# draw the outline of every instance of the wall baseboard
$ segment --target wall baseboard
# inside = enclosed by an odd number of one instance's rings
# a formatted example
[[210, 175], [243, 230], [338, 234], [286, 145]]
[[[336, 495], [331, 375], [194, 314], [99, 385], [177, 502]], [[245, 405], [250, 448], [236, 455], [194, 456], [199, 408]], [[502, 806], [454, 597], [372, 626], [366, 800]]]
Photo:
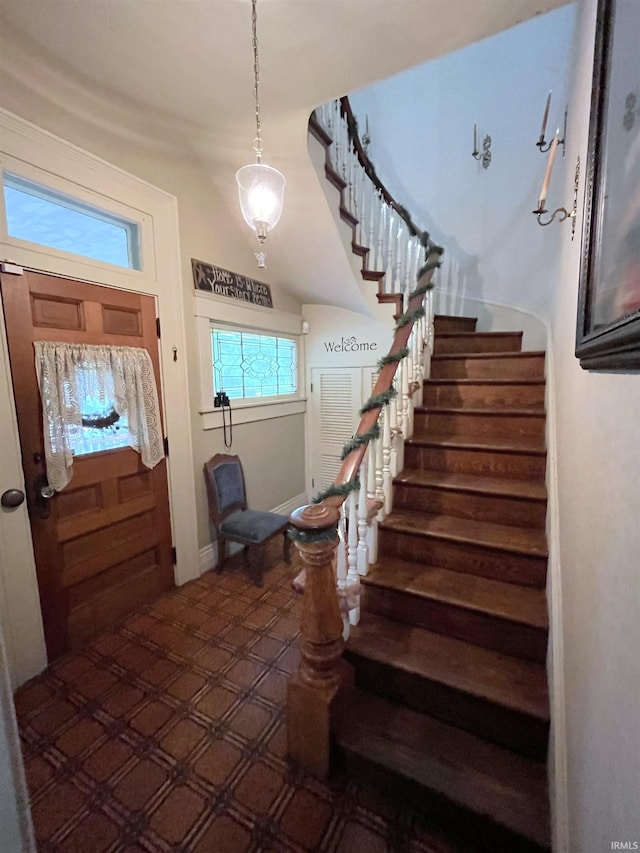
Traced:
[[559, 525], [559, 507], [557, 449], [557, 415], [553, 340], [550, 330], [547, 326], [546, 375], [547, 391], [547, 473], [548, 507], [547, 535], [549, 552], [547, 590], [550, 613], [550, 642], [547, 664], [550, 691], [552, 726], [550, 738], [549, 767], [550, 793], [552, 817], [552, 848], [555, 853], [569, 853], [568, 779], [567, 766], [566, 709], [564, 666], [562, 588]]
[[[199, 576], [205, 572], [214, 569], [218, 561], [218, 555], [217, 540], [199, 550]], [[273, 512], [284, 515], [288, 515], [297, 508], [304, 505], [308, 502], [306, 493], [301, 493], [288, 500], [271, 510]], [[240, 551], [242, 546], [236, 543], [229, 543], [229, 554], [232, 555]]]

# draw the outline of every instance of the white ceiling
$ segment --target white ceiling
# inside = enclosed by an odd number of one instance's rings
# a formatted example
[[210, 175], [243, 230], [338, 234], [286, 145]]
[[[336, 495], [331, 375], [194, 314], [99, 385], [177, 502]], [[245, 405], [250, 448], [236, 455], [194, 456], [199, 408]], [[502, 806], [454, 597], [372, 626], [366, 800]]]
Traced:
[[[52, 73], [62, 75], [110, 103], [144, 115], [144, 127], [137, 128], [157, 144], [160, 137], [175, 138], [177, 125], [219, 174], [227, 175], [252, 158], [253, 120], [253, 83], [250, 0], [0, 0], [0, 23], [5, 46], [18, 41]], [[284, 170], [288, 180], [286, 207], [299, 212], [308, 207], [310, 186], [305, 124], [312, 109], [321, 103], [502, 30], [528, 18], [564, 4], [568, 0], [258, 0], [258, 29], [261, 63], [261, 99], [266, 161]], [[314, 265], [295, 217], [283, 216], [276, 246], [300, 245], [300, 263], [290, 256], [286, 264], [275, 265], [274, 277], [288, 283], [303, 300], [317, 291], [319, 275], [325, 282], [330, 270], [323, 259], [317, 276], [300, 275], [302, 263], [307, 270]], [[220, 180], [221, 194], [229, 193], [229, 210], [235, 203], [235, 187]], [[37, 70], [31, 85], [39, 85]]]

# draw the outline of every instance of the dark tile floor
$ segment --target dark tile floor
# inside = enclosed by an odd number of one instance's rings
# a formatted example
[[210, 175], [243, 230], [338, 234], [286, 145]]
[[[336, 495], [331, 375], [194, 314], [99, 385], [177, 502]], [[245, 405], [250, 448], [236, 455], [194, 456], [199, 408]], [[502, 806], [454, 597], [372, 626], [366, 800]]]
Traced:
[[297, 640], [301, 600], [290, 587], [300, 565], [285, 566], [275, 548], [269, 552], [264, 587], [255, 587], [236, 558], [220, 576], [212, 572], [159, 598], [76, 653], [65, 656], [18, 691], [16, 701], [38, 850], [83, 853], [181, 851], [185, 853], [242, 853], [246, 851], [311, 851], [459, 853], [462, 849], [409, 808], [397, 806], [361, 782], [338, 777], [328, 786], [288, 763], [286, 752], [285, 701], [287, 679], [298, 663]]

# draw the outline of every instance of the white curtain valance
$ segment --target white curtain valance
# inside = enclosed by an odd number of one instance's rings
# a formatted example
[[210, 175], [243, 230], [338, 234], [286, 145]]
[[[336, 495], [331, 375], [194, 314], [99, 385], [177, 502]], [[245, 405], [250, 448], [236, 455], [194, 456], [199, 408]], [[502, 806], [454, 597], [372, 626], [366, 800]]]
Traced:
[[35, 363], [43, 410], [43, 425], [48, 483], [57, 491], [61, 491], [70, 481], [73, 475], [73, 438], [82, 428], [82, 401], [88, 397], [95, 399], [106, 406], [111, 406], [119, 416], [128, 418], [129, 446], [140, 453], [143, 465], [153, 469], [164, 457], [164, 451], [157, 392], [152, 363], [148, 351], [142, 348], [36, 341], [35, 346]]

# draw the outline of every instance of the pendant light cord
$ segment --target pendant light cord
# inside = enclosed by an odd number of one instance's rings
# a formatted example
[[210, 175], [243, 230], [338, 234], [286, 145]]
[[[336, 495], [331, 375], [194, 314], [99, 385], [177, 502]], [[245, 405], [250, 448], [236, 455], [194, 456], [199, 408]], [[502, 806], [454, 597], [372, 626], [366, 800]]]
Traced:
[[260, 163], [264, 145], [261, 135], [260, 106], [259, 101], [259, 60], [258, 49], [257, 26], [257, 0], [252, 0], [252, 28], [254, 63], [254, 86], [255, 106], [256, 128], [256, 135], [253, 145], [257, 158], [257, 162]]

